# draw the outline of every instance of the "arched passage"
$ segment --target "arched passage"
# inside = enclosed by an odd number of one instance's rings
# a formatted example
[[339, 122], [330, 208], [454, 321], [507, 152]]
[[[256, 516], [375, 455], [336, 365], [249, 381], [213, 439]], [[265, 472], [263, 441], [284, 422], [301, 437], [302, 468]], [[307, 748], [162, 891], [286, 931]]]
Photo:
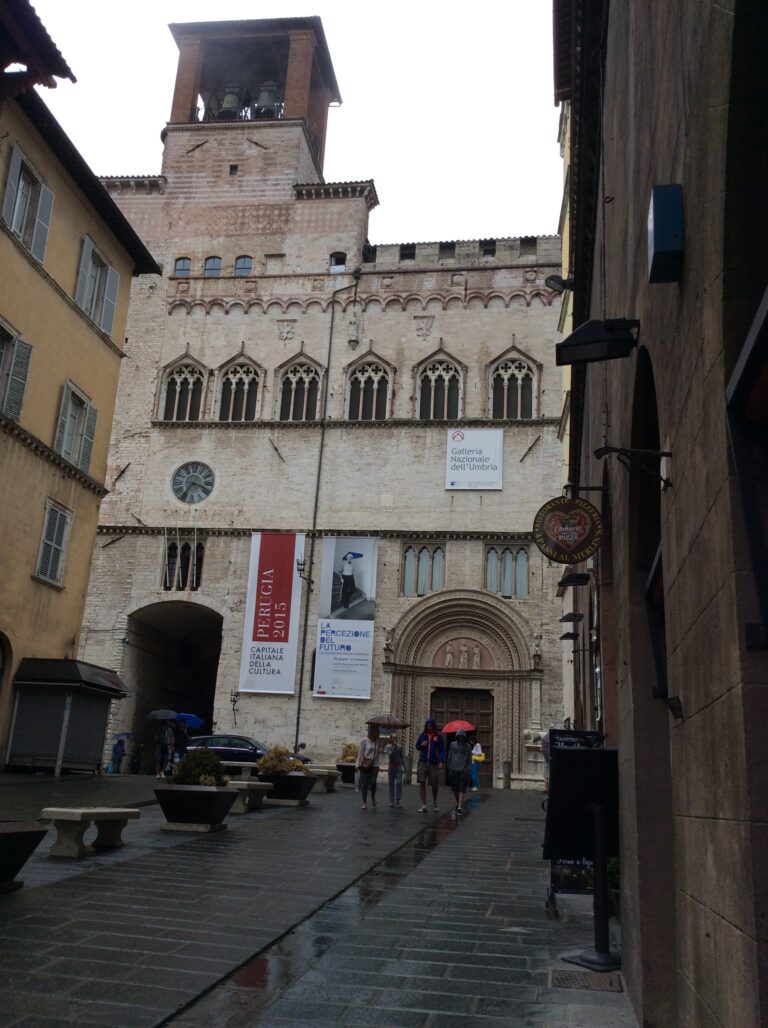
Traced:
[[542, 779], [541, 736], [541, 702], [542, 672], [527, 643], [532, 633], [514, 609], [492, 595], [471, 591], [444, 591], [413, 606], [398, 622], [391, 634], [385, 671], [391, 674], [392, 708], [411, 724], [406, 741], [410, 749], [427, 716], [448, 720], [465, 711], [485, 736], [480, 739], [491, 758], [484, 769], [485, 785], [501, 785], [508, 775], [515, 786]]
[[132, 612], [127, 620], [122, 667], [122, 676], [129, 689], [129, 709], [120, 712], [129, 721], [123, 723], [137, 742], [144, 741], [145, 753], [151, 755], [152, 725], [146, 719], [151, 709], [166, 708], [198, 714], [205, 726], [194, 731], [201, 733], [212, 730], [213, 707], [222, 637], [222, 615], [208, 607], [183, 600], [151, 603]]

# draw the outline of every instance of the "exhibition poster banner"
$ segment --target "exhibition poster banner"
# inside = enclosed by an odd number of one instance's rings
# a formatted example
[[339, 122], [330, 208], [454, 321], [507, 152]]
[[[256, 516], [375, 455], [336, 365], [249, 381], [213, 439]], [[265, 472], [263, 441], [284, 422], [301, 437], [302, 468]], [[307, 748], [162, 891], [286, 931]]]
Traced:
[[371, 691], [378, 539], [373, 537], [328, 537], [323, 540], [319, 615], [313, 691], [316, 697], [359, 699], [370, 699]]
[[252, 536], [243, 645], [239, 687], [242, 692], [293, 694], [295, 687], [301, 592], [301, 582], [296, 567], [296, 557], [303, 556], [304, 535], [255, 532]]
[[503, 442], [503, 430], [449, 429], [447, 435], [446, 469], [445, 490], [502, 490]]

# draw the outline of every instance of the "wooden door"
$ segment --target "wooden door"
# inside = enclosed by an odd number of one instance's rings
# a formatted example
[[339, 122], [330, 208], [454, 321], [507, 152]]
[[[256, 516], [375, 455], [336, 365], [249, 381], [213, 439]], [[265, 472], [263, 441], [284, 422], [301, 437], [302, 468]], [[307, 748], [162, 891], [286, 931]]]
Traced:
[[[431, 702], [431, 716], [435, 718], [439, 730], [445, 724], [453, 720], [460, 719], [468, 721], [476, 726], [476, 733], [486, 757], [485, 761], [480, 767], [480, 782], [482, 788], [491, 788], [493, 784], [493, 696], [491, 691], [454, 688], [438, 688], [432, 691]], [[450, 734], [445, 736], [446, 747], [455, 736]]]

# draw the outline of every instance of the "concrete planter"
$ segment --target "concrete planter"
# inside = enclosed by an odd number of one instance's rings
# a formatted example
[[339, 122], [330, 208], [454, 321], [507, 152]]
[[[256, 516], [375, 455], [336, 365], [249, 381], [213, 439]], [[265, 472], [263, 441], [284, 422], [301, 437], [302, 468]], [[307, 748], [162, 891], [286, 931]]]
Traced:
[[293, 803], [304, 804], [308, 801], [308, 797], [318, 780], [315, 776], [306, 775], [302, 772], [291, 772], [281, 775], [259, 775], [260, 781], [273, 783], [274, 788], [265, 799], [267, 804], [273, 801], [284, 801]]
[[341, 780], [342, 784], [355, 785], [355, 777], [356, 765], [353, 763], [337, 763], [336, 766], [341, 775]]
[[0, 821], [0, 893], [12, 891], [21, 887], [23, 882], [15, 880], [16, 876], [42, 840], [48, 829], [36, 821]]
[[168, 830], [199, 832], [209, 832], [225, 829], [226, 825], [222, 823], [237, 797], [237, 792], [226, 787], [169, 784], [156, 787], [154, 791], [167, 822], [164, 828]]

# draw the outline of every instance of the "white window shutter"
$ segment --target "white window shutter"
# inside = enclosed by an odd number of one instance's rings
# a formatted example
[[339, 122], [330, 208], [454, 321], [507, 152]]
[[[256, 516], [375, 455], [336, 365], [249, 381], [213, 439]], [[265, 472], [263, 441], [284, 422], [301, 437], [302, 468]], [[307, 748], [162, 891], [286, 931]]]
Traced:
[[2, 407], [3, 413], [14, 420], [18, 420], [21, 413], [27, 377], [31, 359], [32, 347], [18, 338], [16, 338], [13, 345], [13, 354], [10, 364], [8, 381]]
[[71, 401], [72, 389], [69, 383], [65, 383], [63, 388], [62, 397], [54, 443], [54, 451], [61, 453], [64, 442], [65, 429]]
[[111, 334], [113, 325], [120, 277], [118, 272], [109, 265], [102, 308], [101, 322], [100, 327], [107, 335]]
[[93, 249], [93, 244], [89, 237], [85, 236], [84, 238], [74, 297], [76, 304], [84, 310], [87, 281]]
[[87, 408], [83, 433], [83, 436], [78, 464], [79, 469], [85, 473], [89, 471], [94, 440], [97, 415], [97, 411], [89, 404]]
[[2, 209], [2, 217], [4, 222], [9, 225], [11, 224], [20, 174], [22, 159], [21, 152], [15, 145], [12, 149], [9, 165], [9, 169]]
[[53, 193], [45, 186], [41, 184], [30, 251], [41, 264], [44, 258], [53, 204]]

